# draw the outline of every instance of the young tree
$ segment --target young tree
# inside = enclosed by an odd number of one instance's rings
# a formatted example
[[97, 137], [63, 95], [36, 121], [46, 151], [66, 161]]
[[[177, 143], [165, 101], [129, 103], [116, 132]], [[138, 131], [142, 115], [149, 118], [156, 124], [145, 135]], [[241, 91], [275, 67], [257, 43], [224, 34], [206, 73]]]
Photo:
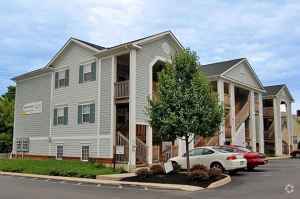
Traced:
[[14, 114], [14, 110], [15, 92], [15, 87], [13, 86], [9, 86], [7, 91], [4, 95], [0, 96], [0, 152], [9, 152], [11, 149], [13, 133]]
[[147, 110], [150, 119], [150, 123], [153, 128], [157, 129], [161, 137], [169, 140], [179, 138], [185, 140], [186, 150], [187, 169], [190, 170], [189, 151], [189, 144], [193, 139], [196, 134], [205, 137], [212, 136], [218, 129], [223, 117], [223, 109], [218, 103], [216, 94], [212, 90], [206, 77], [202, 74], [196, 53], [186, 49], [176, 55], [171, 64], [167, 64], [160, 74], [159, 79], [157, 96], [153, 97], [153, 100], [149, 99], [149, 106]]

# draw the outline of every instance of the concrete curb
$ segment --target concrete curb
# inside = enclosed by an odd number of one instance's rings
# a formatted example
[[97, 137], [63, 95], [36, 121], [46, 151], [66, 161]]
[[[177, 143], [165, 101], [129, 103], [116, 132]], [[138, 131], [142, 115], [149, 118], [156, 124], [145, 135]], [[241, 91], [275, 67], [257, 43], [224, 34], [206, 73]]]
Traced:
[[210, 184], [207, 188], [208, 189], [212, 189], [220, 187], [225, 185], [231, 182], [231, 177], [228, 175], [224, 174], [226, 177], [220, 180]]
[[[111, 185], [120, 186], [124, 185], [135, 186], [139, 186], [145, 188], [152, 188], [157, 189], [172, 190], [189, 191], [189, 192], [205, 190], [205, 188], [196, 186], [182, 185], [173, 184], [151, 183], [132, 182], [120, 181], [113, 180], [95, 179], [77, 178], [73, 177], [51, 176], [46, 175], [28, 174], [21, 173], [5, 172], [1, 172], [0, 170], [0, 175], [4, 175], [22, 177], [38, 178], [39, 179], [58, 180], [70, 182], [85, 183], [87, 183], [105, 185]], [[213, 183], [208, 187], [209, 189], [219, 187], [226, 184], [230, 182], [231, 180], [230, 176], [227, 176], [226, 178]]]
[[292, 157], [288, 156], [279, 156], [277, 157], [267, 157], [266, 160], [275, 160], [288, 159]]

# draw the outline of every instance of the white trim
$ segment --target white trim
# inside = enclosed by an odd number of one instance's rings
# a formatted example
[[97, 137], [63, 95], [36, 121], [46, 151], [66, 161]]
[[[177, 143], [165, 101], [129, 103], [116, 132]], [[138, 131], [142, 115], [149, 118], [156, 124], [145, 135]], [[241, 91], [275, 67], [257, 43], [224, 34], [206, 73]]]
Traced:
[[34, 79], [42, 77], [47, 75], [53, 71], [51, 70], [48, 71], [39, 75], [34, 76], [26, 78], [23, 78], [19, 80], [16, 80], [16, 83], [19, 83], [25, 81]]
[[[101, 126], [100, 128], [101, 118], [100, 116], [101, 112], [100, 114], [101, 108], [100, 110], [101, 104], [100, 105], [101, 101], [101, 72], [102, 60], [100, 57], [98, 60], [98, 108], [97, 112], [98, 117], [97, 132], [97, 136], [100, 136], [100, 130]], [[101, 139], [97, 138], [97, 157], [99, 157], [100, 153], [100, 140]]]
[[155, 56], [152, 60], [148, 66], [148, 94], [150, 99], [152, 99], [152, 91], [153, 87], [152, 82], [153, 76], [152, 72], [153, 74], [153, 68], [154, 64], [158, 61], [161, 61], [167, 63], [167, 62], [171, 62], [171, 59], [165, 57], [159, 56]]
[[84, 60], [79, 62], [79, 65], [83, 65], [90, 64], [94, 62], [98, 63], [97, 62], [97, 58], [94, 56], [91, 57], [86, 59], [84, 59]]
[[29, 140], [32, 141], [38, 141], [47, 140], [50, 138], [48, 137], [29, 137]]
[[[64, 152], [64, 144], [62, 143], [57, 143], [55, 144], [56, 146], [56, 155], [55, 156], [56, 160], [63, 160]], [[57, 148], [58, 146], [62, 146], [63, 148], [63, 153], [61, 158], [58, 158], [57, 156], [58, 152]]]
[[[80, 161], [87, 162], [88, 162], [90, 157], [91, 157], [90, 154], [91, 156], [90, 151], [91, 146], [90, 148], [91, 144], [89, 143], [80, 143]], [[89, 149], [88, 153], [89, 151], [88, 156], [88, 160], [83, 160], [82, 157], [82, 147], [84, 146], [88, 146], [88, 151]]]
[[224, 76], [220, 76], [220, 78], [224, 78], [223, 79], [228, 81], [228, 83], [235, 83], [233, 84], [238, 85], [238, 87], [244, 88], [248, 90], [254, 90], [258, 92], [262, 92], [262, 93], [266, 91], [264, 90], [262, 90], [251, 86], [242, 82], [240, 82], [235, 79], [233, 79], [229, 77]]
[[57, 72], [66, 71], [64, 70], [70, 69], [70, 66], [66, 64], [62, 65], [59, 65], [52, 68], [52, 71]]
[[52, 71], [51, 74], [51, 81], [50, 85], [51, 83], [50, 99], [50, 104], [49, 119], [50, 117], [49, 125], [49, 129], [48, 146], [48, 154], [50, 157], [51, 153], [51, 139], [52, 135], [53, 117], [53, 103], [54, 91], [55, 85], [54, 87], [55, 79], [54, 81], [55, 74], [56, 73]]
[[179, 42], [179, 41], [171, 31], [165, 31], [167, 32], [163, 32], [153, 36], [151, 36], [145, 39], [143, 39], [133, 43], [133, 45], [145, 43], [150, 42], [154, 40], [158, 39], [164, 36], [169, 35], [181, 49], [184, 49], [183, 45]]
[[116, 132], [116, 106], [114, 98], [114, 84], [116, 80], [117, 64], [117, 58], [116, 56], [112, 56], [112, 65], [111, 88], [111, 136], [110, 141], [111, 139], [111, 144], [112, 148], [110, 156], [113, 157], [113, 148], [115, 144]]
[[[239, 62], [235, 64], [231, 67], [225, 71], [220, 74], [221, 77], [225, 77], [227, 73], [231, 71], [235, 68], [239, 66], [241, 63], [245, 62], [248, 67], [248, 68], [254, 77], [256, 81], [260, 87], [260, 89], [258, 88], [253, 87], [247, 84], [239, 82], [240, 81], [234, 80], [244, 85], [246, 85], [251, 88], [256, 90], [260, 90], [260, 91], [264, 92], [264, 87], [263, 85], [256, 74], [254, 70], [251, 66], [249, 62], [248, 62], [246, 58], [245, 58], [243, 59]], [[233, 78], [228, 78], [231, 79]]]
[[129, 170], [135, 168], [136, 164], [136, 51], [137, 50], [133, 49], [130, 52], [130, 73], [129, 92], [129, 141], [129, 159], [128, 164]]
[[45, 67], [46, 68], [47, 68], [62, 54], [65, 49], [66, 48], [73, 42], [79, 45], [80, 46], [81, 46], [96, 52], [100, 52], [102, 50], [99, 50], [90, 46], [79, 41], [73, 38], [70, 38], [64, 45], [54, 56], [48, 63]]
[[[294, 100], [287, 86], [285, 85], [283, 86], [282, 87], [278, 92], [277, 92], [275, 96], [277, 96], [281, 98], [282, 97], [277, 94], [281, 94], [280, 93], [284, 88], [287, 93], [289, 98], [290, 98], [290, 102], [294, 102]], [[284, 101], [286, 100], [281, 100]], [[288, 103], [287, 101], [286, 103]]]

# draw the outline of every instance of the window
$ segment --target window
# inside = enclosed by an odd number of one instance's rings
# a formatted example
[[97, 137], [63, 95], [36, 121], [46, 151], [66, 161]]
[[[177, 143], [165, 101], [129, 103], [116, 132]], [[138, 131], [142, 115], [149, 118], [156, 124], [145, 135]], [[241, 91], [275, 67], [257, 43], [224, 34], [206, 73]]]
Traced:
[[79, 83], [81, 83], [91, 81], [95, 81], [96, 79], [96, 62], [91, 62], [93, 63], [83, 64], [85, 65], [80, 65], [79, 70]]
[[82, 104], [84, 105], [79, 105], [78, 108], [78, 124], [89, 123], [94, 123], [95, 121], [95, 104]]
[[68, 107], [62, 107], [60, 108], [55, 108], [54, 111], [54, 122], [53, 120], [54, 125], [67, 125], [68, 123]]
[[214, 153], [215, 152], [209, 149], [203, 149], [202, 154], [203, 155], [209, 155]]
[[16, 151], [19, 152], [29, 152], [29, 138], [17, 138], [16, 141]]
[[22, 152], [22, 140], [19, 138], [17, 138], [16, 143], [16, 151], [18, 152]]
[[63, 145], [57, 145], [57, 150], [56, 159], [58, 160], [62, 160], [63, 158]]
[[58, 89], [56, 88], [67, 87], [69, 84], [69, 70], [67, 70], [63, 71], [55, 72], [55, 88]]
[[88, 161], [89, 159], [89, 146], [87, 145], [83, 145], [81, 149], [81, 161]]

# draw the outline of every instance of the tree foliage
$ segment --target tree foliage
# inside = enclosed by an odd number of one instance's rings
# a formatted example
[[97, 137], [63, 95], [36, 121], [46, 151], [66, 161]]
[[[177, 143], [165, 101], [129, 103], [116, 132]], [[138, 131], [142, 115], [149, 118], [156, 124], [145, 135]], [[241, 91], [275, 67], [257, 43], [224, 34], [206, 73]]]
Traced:
[[172, 61], [172, 64], [167, 64], [159, 76], [158, 91], [156, 96], [149, 100], [148, 114], [150, 119], [150, 123], [153, 128], [157, 129], [161, 137], [168, 140], [173, 140], [177, 138], [184, 138], [186, 143], [187, 159], [187, 166], [189, 170], [189, 141], [196, 135], [200, 135], [204, 137], [212, 136], [218, 129], [223, 117], [223, 108], [218, 104], [217, 97], [210, 87], [209, 82], [204, 74], [202, 74], [196, 53], [186, 49], [176, 55]]
[[0, 97], [0, 152], [8, 152], [11, 150], [13, 133], [14, 113], [15, 90], [15, 86], [9, 86], [7, 92], [1, 96]]

